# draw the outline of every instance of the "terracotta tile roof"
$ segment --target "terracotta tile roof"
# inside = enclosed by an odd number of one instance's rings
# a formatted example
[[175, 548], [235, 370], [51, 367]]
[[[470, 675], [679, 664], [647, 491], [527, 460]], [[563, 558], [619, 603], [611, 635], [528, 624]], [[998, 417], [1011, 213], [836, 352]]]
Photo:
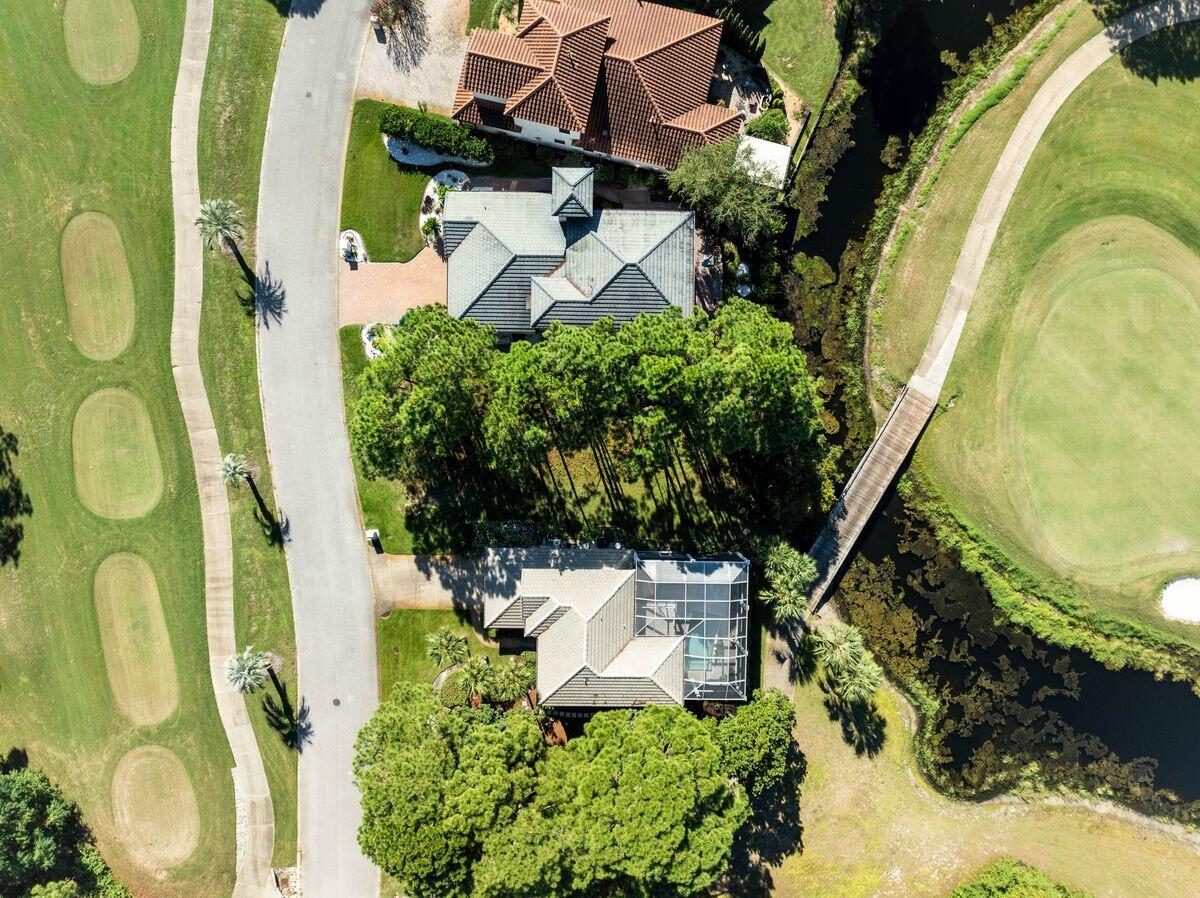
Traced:
[[567, 98], [561, 82], [548, 73], [541, 75], [514, 96], [504, 109], [506, 115], [552, 126], [567, 131], [582, 132], [586, 127], [586, 118], [581, 119]]
[[462, 72], [453, 115], [461, 121], [479, 125], [489, 112], [470, 97], [475, 93], [507, 98], [502, 115], [511, 121], [501, 126], [513, 130], [512, 117], [583, 133], [578, 146], [665, 168], [673, 167], [687, 148], [737, 133], [740, 114], [706, 103], [723, 23], [705, 15], [638, 0], [526, 0], [516, 37], [475, 30]]
[[716, 129], [720, 129], [732, 121], [740, 125], [740, 112], [712, 104], [705, 103], [694, 107], [667, 122], [668, 126], [701, 134], [707, 134]]

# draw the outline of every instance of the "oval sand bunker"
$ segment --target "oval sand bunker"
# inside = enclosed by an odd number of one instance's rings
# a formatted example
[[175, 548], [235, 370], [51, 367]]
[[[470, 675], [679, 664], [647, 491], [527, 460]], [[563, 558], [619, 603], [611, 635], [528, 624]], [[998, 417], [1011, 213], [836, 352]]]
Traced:
[[178, 696], [174, 661], [155, 576], [146, 561], [134, 554], [118, 553], [105, 558], [96, 572], [93, 589], [107, 674], [114, 697], [122, 712], [136, 725], [152, 725], [164, 721], [177, 708]]
[[1200, 577], [1185, 577], [1173, 581], [1164, 587], [1161, 599], [1163, 614], [1169, 619], [1196, 623], [1200, 623]]
[[131, 519], [145, 514], [157, 504], [163, 488], [163, 474], [152, 423], [144, 404], [137, 396], [122, 388], [105, 388], [92, 393], [82, 402], [75, 415], [72, 432], [72, 452], [77, 491], [84, 505], [98, 515], [112, 519]]
[[96, 212], [84, 212], [70, 219], [61, 237], [60, 264], [72, 338], [81, 353], [91, 359], [103, 361], [117, 357], [128, 345], [134, 329], [134, 300], [133, 287], [121, 236], [114, 222], [106, 215]]
[[140, 26], [131, 0], [66, 0], [63, 21], [65, 43], [70, 64], [80, 78], [91, 84], [104, 85], [120, 81], [129, 75], [137, 64], [140, 41]]
[[133, 749], [119, 760], [113, 775], [111, 796], [117, 832], [127, 852], [142, 866], [151, 872], [180, 865], [191, 856], [198, 842], [200, 824], [197, 804], [191, 781], [182, 763], [174, 753], [164, 747], [151, 745]]

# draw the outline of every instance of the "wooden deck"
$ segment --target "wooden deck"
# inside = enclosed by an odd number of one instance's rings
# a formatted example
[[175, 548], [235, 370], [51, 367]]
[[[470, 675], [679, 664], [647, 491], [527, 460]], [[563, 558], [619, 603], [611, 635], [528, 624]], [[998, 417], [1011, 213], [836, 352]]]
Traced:
[[809, 553], [816, 560], [821, 576], [813, 590], [812, 601], [814, 607], [819, 606], [826, 592], [853, 550], [859, 538], [912, 449], [936, 407], [936, 397], [911, 382], [900, 393], [875, 439], [849, 479], [838, 502], [830, 513], [829, 519]]

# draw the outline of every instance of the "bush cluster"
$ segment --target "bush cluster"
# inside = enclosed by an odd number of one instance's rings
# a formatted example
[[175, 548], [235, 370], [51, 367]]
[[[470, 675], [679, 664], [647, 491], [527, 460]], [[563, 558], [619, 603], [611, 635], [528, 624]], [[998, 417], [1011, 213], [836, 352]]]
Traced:
[[381, 132], [400, 139], [409, 140], [427, 149], [443, 154], [490, 164], [494, 161], [494, 150], [487, 140], [449, 118], [438, 114], [397, 106], [390, 106], [383, 113], [380, 120]]
[[747, 135], [775, 143], [786, 144], [788, 136], [788, 125], [785, 113], [780, 109], [773, 108], [766, 111], [746, 125], [745, 131]]

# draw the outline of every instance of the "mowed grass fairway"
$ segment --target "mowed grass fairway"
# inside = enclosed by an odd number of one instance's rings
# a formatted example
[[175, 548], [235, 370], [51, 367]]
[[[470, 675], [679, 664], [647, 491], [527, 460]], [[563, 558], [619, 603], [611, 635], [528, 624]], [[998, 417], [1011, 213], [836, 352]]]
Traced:
[[[173, 258], [169, 166], [170, 113], [183, 23], [183, 0], [134, 0], [132, 7], [144, 37], [127, 78], [101, 87], [81, 80], [68, 55], [62, 6], [6, 5], [0, 36], [0, 148], [0, 219], [9, 238], [0, 243], [5, 298], [0, 307], [0, 424], [20, 441], [16, 471], [32, 501], [18, 565], [0, 569], [0, 747], [21, 746], [77, 803], [117, 875], [139, 896], [190, 898], [228, 894], [233, 882], [235, 843], [231, 756], [213, 702], [207, 653], [201, 531], [192, 463], [169, 363]], [[88, 358], [74, 340], [61, 260], [64, 232], [81, 212], [104, 215], [119, 235], [131, 283], [135, 321], [127, 347], [110, 361]], [[81, 491], [97, 502], [136, 495], [142, 515], [111, 520], [88, 509]], [[149, 568], [161, 615], [160, 627], [145, 573], [114, 576], [112, 556], [137, 555]], [[161, 774], [117, 767], [130, 752], [147, 746], [160, 761]], [[90, 41], [121, 41], [108, 15], [86, 22]], [[81, 418], [100, 396], [121, 397], [92, 418]], [[113, 423], [128, 413], [143, 428]], [[174, 704], [161, 723], [144, 721]], [[88, 472], [77, 490], [76, 470]]]
[[124, 350], [132, 336], [135, 317], [133, 286], [120, 234], [111, 219], [101, 213], [85, 212], [74, 217], [63, 231], [60, 254], [60, 263], [71, 335], [81, 353], [94, 360], [105, 361], [116, 357]]
[[[1089, 77], [1060, 110], [1031, 159], [1004, 220], [980, 285], [943, 396], [951, 406], [938, 415], [918, 448], [917, 464], [965, 522], [1035, 576], [1069, 586], [1102, 609], [1200, 643], [1196, 628], [1166, 621], [1158, 611], [1159, 586], [1180, 573], [1200, 570], [1200, 456], [1194, 449], [1200, 426], [1200, 368], [1195, 361], [1200, 329], [1200, 161], [1200, 83], [1137, 78], [1114, 58]], [[981, 141], [1001, 148], [1008, 132], [970, 135], [944, 173], [917, 234], [898, 262], [883, 312], [884, 328], [877, 349], [888, 372], [902, 378], [928, 332], [917, 336], [901, 319], [925, 319], [940, 300], [971, 213], [995, 161]], [[1063, 32], [1022, 87], [975, 127], [994, 129], [1015, 121], [1049, 63], [1087, 35], [1090, 13], [1083, 12]], [[966, 195], [961, 218], [935, 217], [937, 203], [959, 190]], [[923, 262], [946, 274], [920, 278]]]

